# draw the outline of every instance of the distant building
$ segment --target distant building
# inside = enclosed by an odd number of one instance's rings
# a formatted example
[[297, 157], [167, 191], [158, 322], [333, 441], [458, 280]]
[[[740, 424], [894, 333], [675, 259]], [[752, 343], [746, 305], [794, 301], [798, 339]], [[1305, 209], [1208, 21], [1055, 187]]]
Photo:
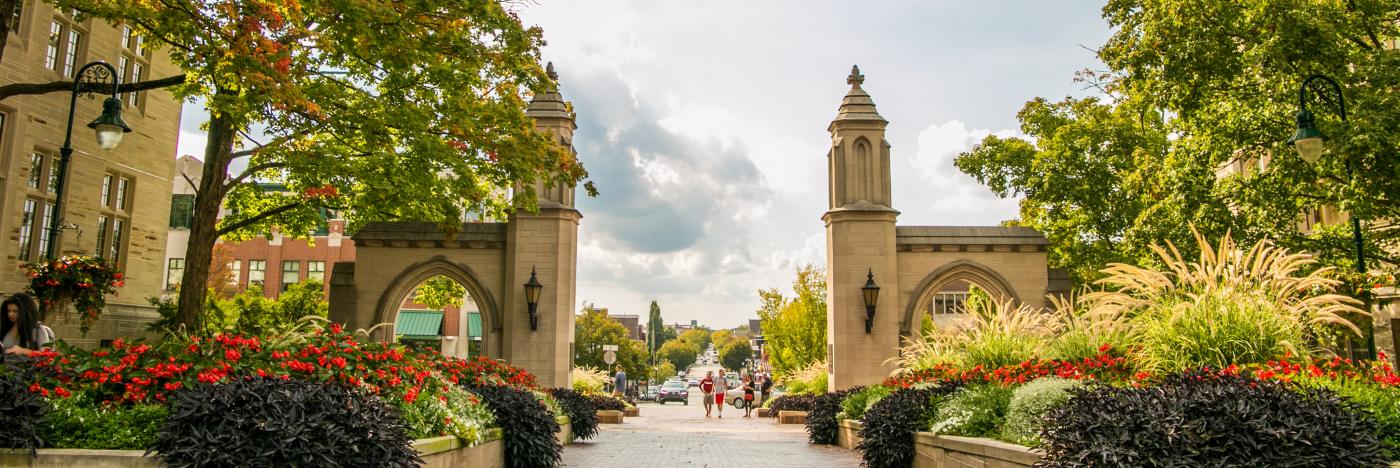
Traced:
[[644, 338], [644, 331], [640, 321], [640, 316], [633, 314], [608, 314], [609, 318], [619, 323], [628, 330], [628, 338], [633, 340], [642, 341]]
[[748, 322], [749, 335], [756, 337], [762, 335], [761, 324], [761, 319], [750, 319]]

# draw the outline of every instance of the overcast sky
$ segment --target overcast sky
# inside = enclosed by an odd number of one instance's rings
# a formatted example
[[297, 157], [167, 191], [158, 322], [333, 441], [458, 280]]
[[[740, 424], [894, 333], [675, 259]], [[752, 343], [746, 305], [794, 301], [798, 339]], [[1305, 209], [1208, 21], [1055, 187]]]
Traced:
[[[1101, 3], [1056, 1], [976, 2], [697, 1], [541, 0], [520, 10], [522, 19], [545, 30], [544, 59], [555, 62], [564, 96], [574, 103], [579, 125], [573, 144], [602, 194], [596, 198], [578, 197], [581, 212], [578, 299], [617, 313], [646, 314], [651, 300], [659, 301], [666, 323], [698, 321], [706, 326], [730, 328], [756, 317], [758, 288], [779, 287], [788, 293], [797, 265], [824, 262], [825, 156], [830, 139], [826, 129], [848, 87], [845, 80], [852, 64], [858, 64], [866, 78], [864, 85], [889, 123], [887, 137], [892, 146], [893, 197], [901, 225], [992, 225], [1016, 216], [1016, 201], [1000, 199], [952, 166], [952, 158], [987, 134], [1016, 135], [1015, 114], [1029, 98], [1086, 94], [1072, 80], [1075, 70], [1102, 67], [1090, 50], [1104, 43], [1110, 32], [1100, 15]], [[186, 107], [180, 154], [202, 154], [201, 109]]]

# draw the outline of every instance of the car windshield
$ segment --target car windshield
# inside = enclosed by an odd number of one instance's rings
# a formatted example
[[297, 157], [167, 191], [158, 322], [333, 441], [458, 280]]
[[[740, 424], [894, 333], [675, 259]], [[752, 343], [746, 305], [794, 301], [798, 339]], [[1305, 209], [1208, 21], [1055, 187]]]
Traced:
[[664, 383], [664, 387], [669, 388], [684, 388], [684, 384], [680, 382], [672, 381]]

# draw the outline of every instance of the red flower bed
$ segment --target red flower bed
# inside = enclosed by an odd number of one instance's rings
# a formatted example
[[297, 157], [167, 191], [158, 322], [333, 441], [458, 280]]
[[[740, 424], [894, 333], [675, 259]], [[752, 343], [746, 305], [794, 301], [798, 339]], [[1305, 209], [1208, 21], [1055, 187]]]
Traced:
[[531, 389], [537, 386], [534, 376], [523, 370], [482, 357], [467, 361], [444, 356], [434, 351], [414, 352], [396, 344], [364, 341], [333, 323], [328, 330], [315, 332], [293, 343], [277, 344], [266, 342], [257, 337], [227, 335], [151, 344], [118, 340], [111, 347], [89, 351], [68, 348], [35, 352], [36, 363], [49, 377], [34, 386], [34, 391], [62, 396], [81, 391], [100, 402], [129, 403], [164, 402], [171, 391], [198, 383], [216, 383], [240, 376], [258, 376], [326, 382], [340, 382], [365, 388], [371, 392], [396, 396], [411, 404], [427, 386], [465, 384], [469, 386], [502, 385]]
[[922, 382], [957, 381], [967, 383], [987, 382], [1005, 385], [1022, 384], [1041, 377], [1052, 376], [1076, 380], [1100, 380], [1117, 382], [1144, 379], [1145, 375], [1133, 373], [1125, 358], [1112, 350], [1110, 346], [1104, 345], [1097, 356], [1077, 361], [1033, 359], [1018, 364], [986, 369], [981, 365], [968, 369], [963, 369], [951, 364], [939, 364], [930, 369], [921, 370], [885, 380], [884, 385], [906, 388]]

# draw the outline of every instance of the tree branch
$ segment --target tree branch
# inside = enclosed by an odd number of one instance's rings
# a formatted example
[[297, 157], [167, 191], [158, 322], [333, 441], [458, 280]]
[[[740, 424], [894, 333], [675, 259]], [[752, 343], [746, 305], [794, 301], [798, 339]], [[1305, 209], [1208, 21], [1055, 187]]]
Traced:
[[306, 200], [303, 199], [283, 205], [229, 225], [221, 227], [217, 231], [217, 235], [221, 237], [228, 234], [266, 219], [291, 210], [296, 208], [304, 204]]
[[[0, 101], [13, 96], [45, 94], [73, 90], [74, 81], [54, 81], [46, 83], [17, 83], [0, 86]], [[130, 83], [121, 84], [118, 88], [118, 93], [136, 92], [162, 88], [182, 84], [187, 81], [186, 75], [182, 74], [159, 79]], [[110, 84], [84, 82], [79, 91], [104, 94], [110, 90]]]
[[224, 190], [225, 194], [235, 186], [254, 174], [261, 171], [269, 169], [284, 167], [287, 165], [283, 163], [279, 163], [269, 162], [248, 167], [241, 173], [225, 184]]

